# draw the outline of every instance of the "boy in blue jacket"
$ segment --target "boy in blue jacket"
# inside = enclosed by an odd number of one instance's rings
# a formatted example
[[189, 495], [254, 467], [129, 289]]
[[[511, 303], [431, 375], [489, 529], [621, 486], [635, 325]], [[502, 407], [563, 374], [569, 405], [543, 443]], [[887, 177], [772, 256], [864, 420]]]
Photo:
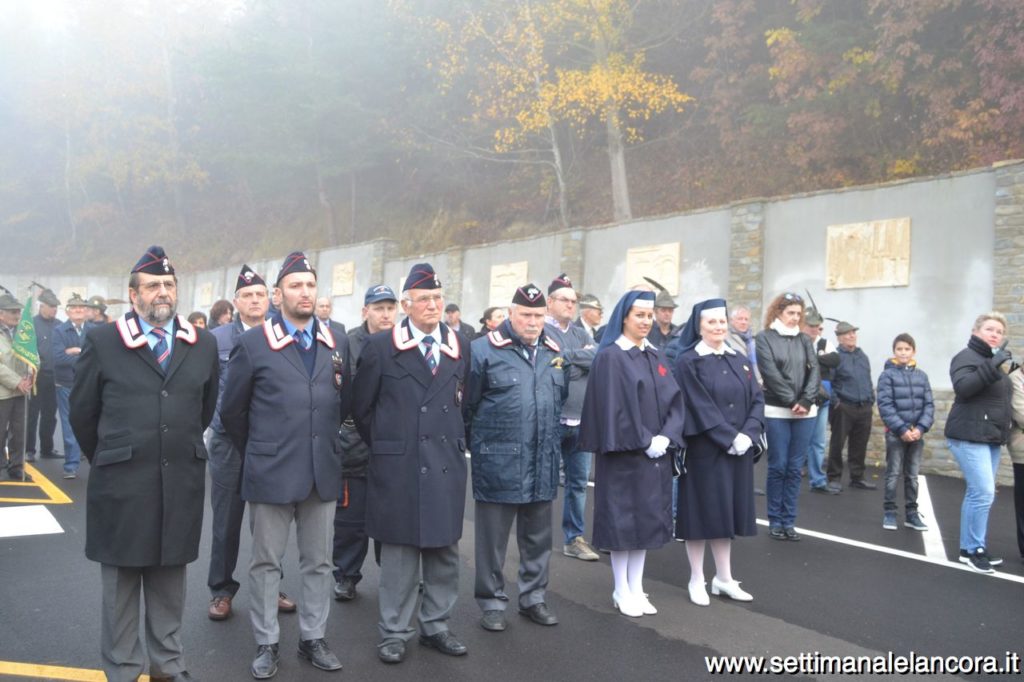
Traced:
[[877, 402], [880, 415], [886, 427], [885, 439], [887, 464], [885, 482], [883, 529], [898, 530], [897, 517], [896, 490], [901, 471], [903, 476], [906, 514], [904, 526], [921, 531], [927, 530], [917, 507], [918, 475], [924, 443], [923, 436], [931, 428], [934, 418], [934, 404], [932, 392], [927, 375], [917, 367], [915, 359], [916, 347], [914, 339], [908, 334], [902, 333], [895, 337], [893, 344], [894, 357], [886, 361], [884, 370], [879, 378], [877, 388]]

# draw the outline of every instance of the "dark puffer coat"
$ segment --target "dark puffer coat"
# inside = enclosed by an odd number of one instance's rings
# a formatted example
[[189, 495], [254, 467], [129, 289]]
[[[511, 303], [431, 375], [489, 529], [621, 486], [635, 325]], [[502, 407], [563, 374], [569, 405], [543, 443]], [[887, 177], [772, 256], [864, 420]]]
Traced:
[[1007, 375], [995, 365], [990, 347], [977, 337], [972, 335], [967, 347], [952, 358], [950, 372], [955, 398], [945, 426], [944, 435], [948, 438], [982, 443], [1005, 444], [1010, 434], [1012, 384]]
[[890, 359], [886, 361], [884, 370], [879, 377], [877, 387], [877, 402], [880, 415], [888, 430], [897, 436], [901, 436], [915, 425], [922, 433], [927, 432], [932, 427], [934, 420], [934, 402], [929, 380], [926, 374], [912, 363], [907, 365], [899, 364]]

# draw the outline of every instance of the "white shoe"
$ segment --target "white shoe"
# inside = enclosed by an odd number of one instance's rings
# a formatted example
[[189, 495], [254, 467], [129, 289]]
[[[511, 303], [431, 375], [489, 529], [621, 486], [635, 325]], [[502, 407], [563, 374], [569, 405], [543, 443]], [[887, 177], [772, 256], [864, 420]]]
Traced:
[[639, 617], [644, 615], [644, 611], [639, 600], [630, 595], [626, 597], [620, 595], [614, 591], [612, 597], [614, 606], [624, 615], [631, 617]]
[[655, 615], [659, 612], [650, 601], [646, 593], [642, 593], [642, 595], [637, 599], [644, 615]]
[[705, 583], [701, 582], [702, 583], [690, 583], [688, 586], [690, 600], [695, 604], [699, 606], [710, 606], [710, 600], [705, 587]]
[[711, 590], [713, 595], [725, 594], [732, 599], [738, 601], [749, 602], [753, 600], [752, 595], [743, 590], [740, 586], [739, 581], [733, 580], [729, 582], [720, 581], [717, 576], [712, 579], [712, 586]]

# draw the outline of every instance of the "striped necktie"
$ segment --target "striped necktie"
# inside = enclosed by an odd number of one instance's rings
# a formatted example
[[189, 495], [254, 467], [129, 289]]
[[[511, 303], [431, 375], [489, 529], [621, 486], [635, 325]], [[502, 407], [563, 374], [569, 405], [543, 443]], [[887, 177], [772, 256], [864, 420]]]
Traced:
[[437, 362], [434, 356], [433, 350], [433, 345], [435, 341], [432, 336], [426, 335], [421, 342], [424, 349], [424, 356], [429, 369], [434, 376], [437, 372]]
[[152, 349], [158, 363], [165, 372], [167, 369], [170, 352], [170, 348], [166, 338], [167, 334], [166, 329], [155, 327], [149, 332], [157, 338], [157, 342]]

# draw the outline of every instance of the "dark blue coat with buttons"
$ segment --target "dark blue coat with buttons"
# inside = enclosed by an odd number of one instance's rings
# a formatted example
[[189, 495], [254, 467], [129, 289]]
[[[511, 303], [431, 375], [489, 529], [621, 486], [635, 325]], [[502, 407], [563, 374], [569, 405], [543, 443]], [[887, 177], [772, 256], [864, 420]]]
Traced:
[[301, 503], [314, 493], [324, 502], [338, 499], [342, 483], [342, 470], [339, 428], [350, 407], [350, 371], [347, 336], [334, 336], [323, 323], [316, 323], [315, 355], [311, 372], [307, 368], [295, 339], [286, 333], [279, 313], [261, 325], [244, 332], [231, 352], [220, 410], [221, 422], [230, 439], [242, 455], [241, 496], [244, 501], [271, 504]]
[[482, 502], [523, 504], [551, 500], [556, 497], [561, 449], [560, 415], [568, 391], [558, 344], [543, 333], [538, 342], [535, 360], [531, 363], [507, 320], [500, 327], [472, 343], [472, 360], [467, 401], [471, 422], [470, 448], [474, 499]]
[[383, 543], [434, 549], [455, 544], [462, 536], [467, 474], [465, 425], [463, 407], [469, 371], [469, 346], [467, 340], [441, 323], [438, 329], [440, 358], [436, 374], [432, 374], [406, 320], [392, 329], [368, 336], [361, 351], [355, 380], [352, 415], [362, 438], [371, 447], [367, 485], [366, 534]]

